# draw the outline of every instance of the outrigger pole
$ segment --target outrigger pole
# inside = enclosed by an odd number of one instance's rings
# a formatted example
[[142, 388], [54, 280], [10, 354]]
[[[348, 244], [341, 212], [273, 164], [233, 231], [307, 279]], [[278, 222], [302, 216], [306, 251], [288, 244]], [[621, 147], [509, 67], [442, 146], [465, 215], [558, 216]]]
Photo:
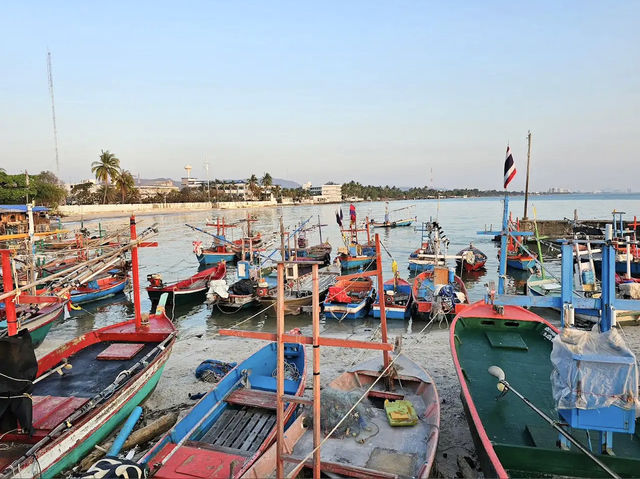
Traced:
[[[313, 405], [313, 478], [319, 479], [323, 464], [321, 460], [321, 445], [322, 441], [321, 424], [320, 359], [320, 346], [329, 346], [359, 349], [379, 350], [383, 352], [384, 371], [388, 371], [388, 387], [392, 385], [392, 372], [389, 352], [393, 350], [393, 345], [387, 342], [386, 314], [383, 300], [381, 304], [381, 325], [382, 339], [381, 343], [334, 338], [327, 338], [319, 336], [319, 327], [320, 315], [318, 270], [320, 262], [312, 262], [313, 297], [312, 304], [312, 337], [285, 333], [284, 280], [285, 264], [296, 263], [282, 259], [277, 266], [277, 274], [278, 280], [276, 310], [277, 324], [276, 334], [261, 332], [223, 329], [218, 332], [222, 335], [277, 341], [277, 408], [276, 477], [284, 478], [284, 461], [297, 463], [290, 476], [294, 476], [306, 463], [298, 458], [285, 455], [284, 448], [284, 402], [292, 402]], [[313, 345], [313, 400], [284, 394], [284, 379], [285, 373], [284, 348], [286, 342]], [[375, 235], [377, 265], [376, 270], [368, 272], [339, 277], [345, 279], [357, 277], [376, 276], [382, 292], [382, 277], [381, 254], [379, 235]]]

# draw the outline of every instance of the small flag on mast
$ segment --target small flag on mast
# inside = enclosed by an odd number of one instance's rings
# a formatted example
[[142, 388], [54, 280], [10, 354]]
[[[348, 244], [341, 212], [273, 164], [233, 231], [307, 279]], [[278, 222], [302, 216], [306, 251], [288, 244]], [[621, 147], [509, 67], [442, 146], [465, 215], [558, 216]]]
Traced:
[[511, 182], [515, 175], [517, 170], [516, 170], [514, 162], [511, 151], [510, 146], [507, 146], [505, 163], [504, 166], [504, 188], [506, 189], [509, 183]]

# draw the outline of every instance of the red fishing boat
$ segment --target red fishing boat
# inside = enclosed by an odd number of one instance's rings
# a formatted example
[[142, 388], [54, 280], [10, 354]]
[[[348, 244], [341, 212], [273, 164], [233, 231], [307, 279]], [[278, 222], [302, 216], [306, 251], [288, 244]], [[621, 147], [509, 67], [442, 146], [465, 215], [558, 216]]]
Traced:
[[416, 316], [422, 316], [433, 317], [436, 313], [441, 312], [451, 318], [460, 311], [468, 306], [469, 302], [467, 290], [461, 278], [445, 267], [436, 266], [433, 270], [421, 273], [414, 279], [413, 290], [413, 294]]
[[168, 302], [176, 305], [185, 304], [189, 302], [204, 301], [209, 287], [209, 281], [223, 279], [226, 274], [226, 264], [223, 260], [215, 266], [204, 270], [186, 279], [174, 283], [164, 284], [160, 274], [151, 274], [146, 277], [150, 284], [146, 289], [152, 303], [157, 303], [164, 292], [168, 294]]
[[[138, 282], [138, 258], [136, 244], [145, 245], [137, 241], [133, 216], [131, 220], [132, 255], [134, 287], [135, 319], [125, 321], [82, 335], [36, 361], [29, 335], [24, 331], [17, 331], [12, 286], [5, 283], [4, 301], [8, 319], [10, 336], [0, 339], [0, 353], [4, 359], [0, 364], [0, 371], [5, 374], [0, 381], [0, 439], [2, 451], [0, 458], [0, 478], [54, 478], [75, 464], [114, 430], [154, 389], [168, 359], [176, 338], [176, 330], [161, 308], [155, 315], [141, 315]], [[9, 265], [8, 251], [3, 251], [3, 268]]]
[[457, 265], [460, 271], [464, 270], [468, 272], [480, 270], [484, 268], [487, 260], [487, 255], [472, 245], [471, 243], [468, 247], [458, 252], [459, 259], [457, 259]]

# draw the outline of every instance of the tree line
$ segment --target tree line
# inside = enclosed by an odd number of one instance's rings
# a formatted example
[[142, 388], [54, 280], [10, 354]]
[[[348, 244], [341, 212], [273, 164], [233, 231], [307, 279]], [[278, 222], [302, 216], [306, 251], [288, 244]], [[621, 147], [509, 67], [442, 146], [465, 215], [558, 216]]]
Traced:
[[[93, 181], [74, 185], [68, 193], [63, 184], [51, 171], [44, 171], [36, 175], [30, 175], [23, 173], [12, 175], [0, 168], [0, 204], [23, 204], [29, 201], [34, 201], [38, 204], [52, 207], [65, 203], [77, 204], [122, 203], [167, 203], [240, 201], [245, 199], [238, 190], [234, 192], [227, 182], [217, 179], [198, 187], [185, 187], [181, 189], [142, 198], [131, 172], [121, 167], [119, 158], [108, 150], [102, 150], [97, 161], [91, 163], [91, 170], [100, 184], [97, 188]], [[351, 181], [342, 185], [342, 199], [359, 198], [367, 200], [419, 199], [441, 197], [479, 197], [498, 196], [503, 194], [503, 190], [484, 190], [464, 188], [442, 190], [426, 187], [417, 187], [402, 189], [395, 186], [383, 186], [363, 185], [355, 181]], [[279, 202], [284, 198], [291, 198], [295, 203], [311, 197], [309, 191], [300, 187], [296, 188], [284, 188], [278, 185], [274, 185], [272, 176], [267, 172], [260, 178], [253, 173], [246, 181], [250, 199], [255, 200], [266, 199], [272, 196]], [[511, 191], [510, 194], [519, 195], [525, 193]]]

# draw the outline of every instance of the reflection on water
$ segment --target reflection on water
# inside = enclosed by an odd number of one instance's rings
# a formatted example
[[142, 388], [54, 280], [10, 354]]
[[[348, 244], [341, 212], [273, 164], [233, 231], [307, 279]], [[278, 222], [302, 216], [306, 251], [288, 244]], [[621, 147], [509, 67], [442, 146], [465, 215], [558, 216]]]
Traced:
[[[476, 234], [488, 227], [498, 228], [502, 215], [502, 201], [497, 198], [473, 198], [469, 199], [429, 200], [396, 202], [395, 209], [414, 204], [419, 223], [437, 217], [450, 242], [449, 253], [453, 254], [472, 243], [488, 255], [486, 271], [462, 274], [472, 302], [484, 297], [486, 282], [497, 281], [497, 243], [492, 242], [491, 237]], [[185, 227], [185, 223], [203, 226], [206, 219], [221, 215], [230, 223], [246, 217], [246, 210], [210, 211], [139, 217], [138, 222], [141, 228], [157, 222], [160, 230], [157, 248], [144, 248], [139, 251], [141, 287], [146, 287], [146, 274], [161, 273], [166, 284], [186, 278], [197, 272], [199, 265], [193, 252], [192, 240], [200, 240], [207, 244], [209, 237]], [[640, 196], [598, 196], [568, 195], [555, 197], [534, 197], [530, 199], [530, 208], [535, 205], [538, 218], [552, 219], [573, 218], [573, 210], [577, 209], [581, 218], [609, 218], [613, 208], [631, 213], [640, 211]], [[328, 239], [335, 249], [343, 244], [338, 227], [335, 222], [335, 212], [341, 205], [318, 205], [314, 206], [291, 206], [256, 209], [253, 213], [259, 220], [252, 226], [255, 231], [259, 231], [274, 245], [278, 244], [274, 235], [281, 215], [286, 224], [294, 224], [312, 217], [315, 224], [319, 214], [321, 223], [329, 225], [323, 228], [323, 239]], [[64, 341], [89, 331], [133, 316], [131, 292], [96, 303], [84, 305], [82, 311], [75, 312], [65, 321], [54, 326], [50, 334], [51, 339]], [[232, 327], [258, 311], [244, 311], [230, 316], [202, 305], [168, 308], [168, 315], [173, 317], [183, 337], [198, 334], [214, 335], [218, 329]], [[412, 226], [390, 229], [375, 229], [391, 255], [398, 263], [401, 276], [408, 278], [408, 255], [419, 247], [420, 235]], [[322, 331], [343, 336], [364, 331], [374, 333], [380, 323], [372, 318], [339, 322], [332, 320], [322, 322]], [[364, 202], [356, 204], [358, 218], [363, 221], [365, 217], [383, 218], [385, 202]], [[275, 332], [275, 318], [260, 314], [239, 326], [244, 329]], [[424, 326], [424, 322], [389, 320], [389, 337], [405, 332], [420, 331]], [[527, 272], [508, 270], [509, 291], [525, 292]], [[310, 334], [310, 316], [304, 314], [287, 318], [286, 329], [299, 328], [306, 334]], [[549, 256], [545, 250], [545, 261], [552, 271], [558, 273], [560, 268], [555, 251], [551, 250]], [[112, 229], [129, 223], [126, 219], [102, 221], [102, 225]], [[142, 309], [149, 312], [151, 304], [145, 290], [141, 289]], [[383, 253], [385, 278], [391, 277], [391, 259]], [[522, 199], [512, 199], [511, 204], [515, 216], [522, 212]], [[238, 239], [242, 234], [238, 227], [229, 230], [229, 240]], [[317, 232], [308, 234], [311, 245], [318, 242]], [[555, 315], [543, 310], [544, 317]], [[348, 203], [341, 208], [348, 210]]]

